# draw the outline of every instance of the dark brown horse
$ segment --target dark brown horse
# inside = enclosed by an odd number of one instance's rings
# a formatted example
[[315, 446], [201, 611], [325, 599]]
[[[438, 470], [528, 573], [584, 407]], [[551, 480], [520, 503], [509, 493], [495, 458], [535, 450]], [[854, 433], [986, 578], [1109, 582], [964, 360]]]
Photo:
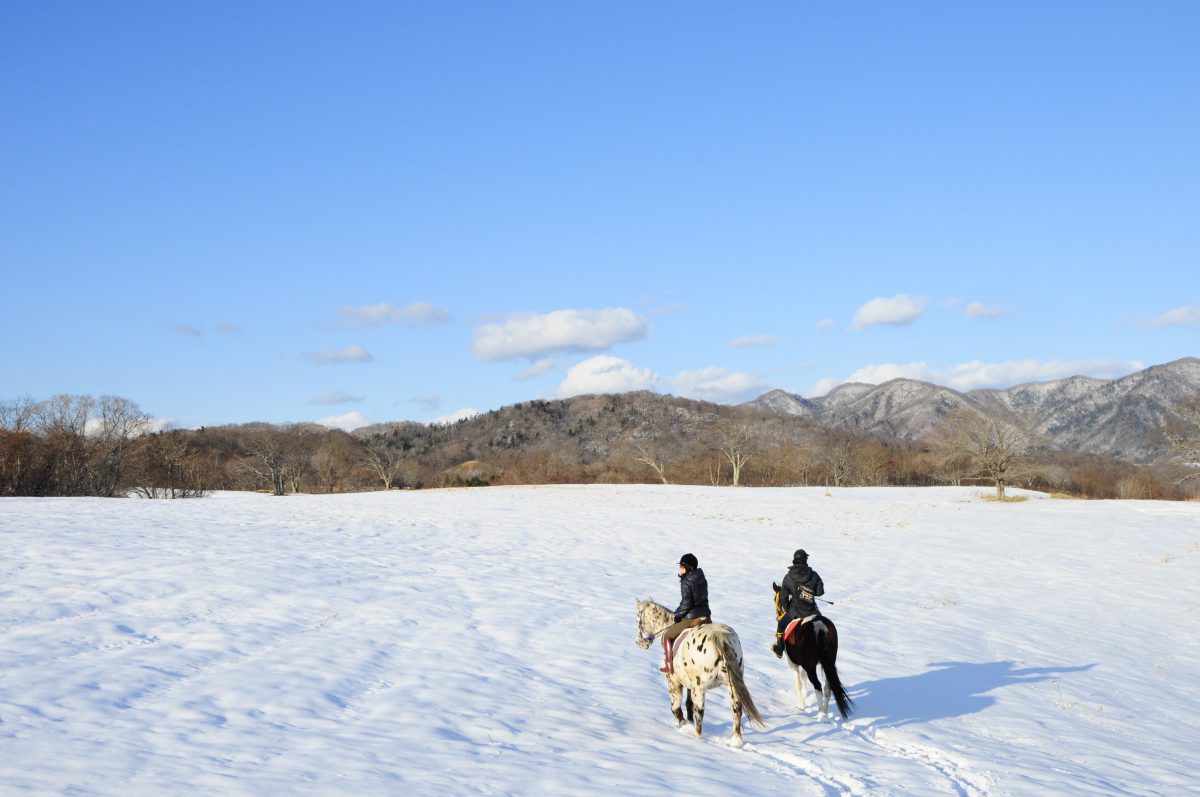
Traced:
[[[798, 704], [801, 710], [806, 709], [807, 697], [804, 682], [799, 673], [803, 670], [817, 695], [819, 719], [828, 716], [829, 701], [832, 694], [842, 718], [848, 718], [854, 709], [854, 703], [845, 690], [838, 675], [836, 664], [838, 645], [838, 633], [832, 621], [822, 615], [814, 615], [794, 625], [790, 633], [785, 636], [785, 647], [788, 663], [793, 673]], [[784, 609], [780, 605], [780, 585], [773, 583], [777, 619], [783, 616]], [[818, 663], [825, 674], [825, 683], [823, 687], [817, 672]]]

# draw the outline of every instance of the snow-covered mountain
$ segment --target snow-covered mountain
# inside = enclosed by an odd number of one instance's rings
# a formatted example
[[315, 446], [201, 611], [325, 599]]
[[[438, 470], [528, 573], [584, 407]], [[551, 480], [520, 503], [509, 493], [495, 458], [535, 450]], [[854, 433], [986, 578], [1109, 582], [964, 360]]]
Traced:
[[1163, 449], [1159, 431], [1173, 413], [1171, 408], [1188, 397], [1200, 394], [1200, 359], [1189, 357], [1149, 368], [1113, 381], [1079, 376], [1046, 382], [1023, 384], [1004, 389], [962, 391], [910, 379], [895, 379], [877, 386], [849, 382], [818, 398], [805, 398], [779, 390], [770, 391], [747, 405], [775, 413], [806, 417], [825, 426], [915, 441], [935, 430], [950, 409], [967, 408], [1012, 422], [1042, 438], [1046, 445], [1063, 449], [1116, 456], [1133, 461], [1151, 460]]

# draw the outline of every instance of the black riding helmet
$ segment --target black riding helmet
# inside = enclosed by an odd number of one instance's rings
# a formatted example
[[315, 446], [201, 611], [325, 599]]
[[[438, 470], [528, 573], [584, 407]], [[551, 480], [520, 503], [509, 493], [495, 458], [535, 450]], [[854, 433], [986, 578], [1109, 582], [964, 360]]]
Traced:
[[793, 559], [793, 565], [803, 565], [807, 564], [808, 556], [807, 552], [803, 549], [798, 549], [794, 552]]

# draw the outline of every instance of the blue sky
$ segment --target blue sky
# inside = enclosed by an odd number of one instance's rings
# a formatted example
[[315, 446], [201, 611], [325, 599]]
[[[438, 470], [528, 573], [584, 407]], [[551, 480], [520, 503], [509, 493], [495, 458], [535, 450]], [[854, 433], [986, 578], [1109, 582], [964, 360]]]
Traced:
[[429, 421], [536, 398], [643, 388], [732, 404], [774, 388], [815, 396], [844, 381], [913, 376], [967, 390], [1082, 374], [1111, 377], [1200, 352], [1200, 3], [907, 3], [37, 3], [0, 3], [0, 335], [0, 400], [68, 393], [117, 394], [178, 425], [322, 420], [341, 427], [399, 419]]

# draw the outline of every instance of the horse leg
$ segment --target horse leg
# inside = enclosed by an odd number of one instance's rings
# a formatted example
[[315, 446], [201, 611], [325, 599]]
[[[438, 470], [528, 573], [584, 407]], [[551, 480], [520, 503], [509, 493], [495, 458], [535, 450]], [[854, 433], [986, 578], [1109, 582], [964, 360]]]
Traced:
[[682, 690], [680, 685], [672, 676], [667, 678], [671, 704], [671, 709], [677, 723], [677, 726], [681, 726], [684, 722], [683, 714], [680, 707], [681, 703], [681, 694]]
[[789, 658], [788, 662], [793, 675], [798, 708], [802, 711], [806, 709], [807, 697], [805, 684], [801, 674], [801, 670], [799, 666]]
[[[733, 726], [732, 747], [739, 748], [743, 747], [742, 726], [742, 715], [743, 711], [740, 696], [728, 677], [726, 683], [730, 698], [733, 721]], [[726, 667], [730, 666], [727, 661]]]
[[686, 716], [688, 722], [692, 722], [694, 718], [694, 703], [692, 697], [691, 690], [685, 689], [684, 692], [686, 696]]
[[810, 683], [812, 684], [817, 702], [818, 713], [819, 718], [825, 709], [822, 703], [823, 686], [816, 670], [816, 662], [805, 662], [804, 670]]
[[695, 706], [695, 733], [697, 737], [702, 735], [706, 688], [704, 684], [702, 684], [692, 689], [695, 694], [694, 700]]

